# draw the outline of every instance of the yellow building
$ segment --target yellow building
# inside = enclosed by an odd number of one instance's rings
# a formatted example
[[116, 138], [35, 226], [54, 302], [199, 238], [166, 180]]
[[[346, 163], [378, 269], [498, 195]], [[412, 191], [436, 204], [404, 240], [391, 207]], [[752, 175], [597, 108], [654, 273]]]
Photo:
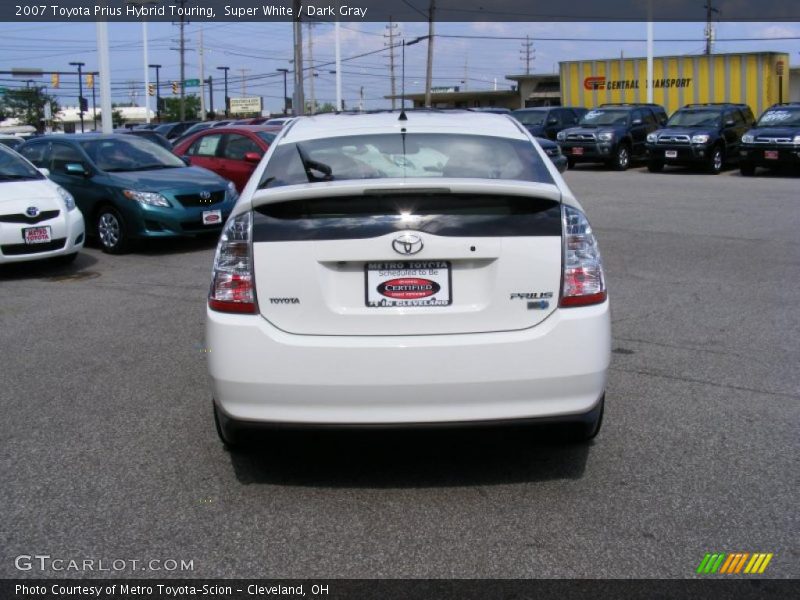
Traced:
[[[785, 53], [759, 52], [703, 55], [654, 57], [653, 63], [653, 102], [664, 106], [669, 114], [689, 103], [726, 102], [747, 103], [757, 117], [772, 104], [790, 99], [790, 80], [789, 55]], [[634, 103], [647, 101], [647, 58], [626, 58], [618, 59], [560, 62], [561, 104], [567, 106], [582, 106], [590, 108], [603, 103]]]

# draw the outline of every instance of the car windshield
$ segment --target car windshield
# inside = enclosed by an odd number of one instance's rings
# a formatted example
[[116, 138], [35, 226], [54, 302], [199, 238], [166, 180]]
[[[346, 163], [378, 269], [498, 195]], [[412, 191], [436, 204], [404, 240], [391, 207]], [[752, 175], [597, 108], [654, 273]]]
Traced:
[[185, 163], [164, 148], [147, 140], [133, 136], [125, 136], [125, 138], [102, 139], [87, 141], [81, 141], [80, 145], [100, 170], [109, 172], [140, 171], [156, 169], [186, 167]]
[[628, 121], [629, 111], [625, 110], [613, 110], [598, 109], [587, 112], [578, 124], [582, 126], [591, 126], [626, 125]]
[[718, 127], [721, 121], [721, 116], [722, 112], [719, 110], [678, 110], [668, 121], [666, 127]]
[[314, 182], [387, 178], [474, 178], [531, 181], [553, 183], [549, 171], [531, 143], [527, 141], [497, 137], [454, 134], [412, 134], [389, 133], [370, 135], [336, 137], [281, 144], [270, 160], [262, 177], [260, 187], [274, 187]]
[[520, 110], [518, 111], [513, 111], [511, 115], [524, 125], [529, 126], [538, 126], [543, 124], [548, 111], [536, 110]]
[[768, 110], [762, 115], [757, 124], [757, 127], [800, 127], [800, 108], [793, 108], [788, 108], [772, 109]]
[[13, 151], [9, 150], [6, 146], [0, 144], [0, 182], [43, 179], [44, 177], [38, 170]]

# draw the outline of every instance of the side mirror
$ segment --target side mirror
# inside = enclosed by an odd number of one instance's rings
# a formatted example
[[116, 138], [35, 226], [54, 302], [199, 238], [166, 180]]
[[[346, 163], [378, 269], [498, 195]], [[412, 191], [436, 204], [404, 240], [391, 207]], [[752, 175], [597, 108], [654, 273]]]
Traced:
[[191, 161], [190, 157], [184, 155], [180, 157], [186, 166], [191, 166]]
[[260, 163], [262, 156], [259, 152], [247, 152], [244, 156], [244, 161], [251, 163]]
[[38, 168], [38, 170], [43, 176], [48, 177], [50, 176], [50, 172], [49, 169], [45, 168]]
[[66, 174], [73, 175], [88, 177], [90, 173], [85, 167], [85, 166], [79, 163], [67, 163], [64, 168]]

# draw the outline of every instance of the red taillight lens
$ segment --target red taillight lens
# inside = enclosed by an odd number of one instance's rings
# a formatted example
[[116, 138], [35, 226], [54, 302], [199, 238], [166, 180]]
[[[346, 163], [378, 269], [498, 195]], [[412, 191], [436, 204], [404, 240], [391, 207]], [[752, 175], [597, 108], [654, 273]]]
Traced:
[[252, 267], [251, 236], [251, 213], [247, 212], [230, 219], [223, 230], [216, 252], [212, 277], [212, 283], [209, 295], [209, 307], [215, 311], [245, 314], [254, 314], [258, 312], [256, 300]]
[[588, 221], [583, 213], [576, 208], [564, 205], [562, 211], [564, 242], [564, 252], [561, 297], [559, 307], [572, 307], [592, 305], [604, 302], [607, 296], [601, 258], [595, 237]]

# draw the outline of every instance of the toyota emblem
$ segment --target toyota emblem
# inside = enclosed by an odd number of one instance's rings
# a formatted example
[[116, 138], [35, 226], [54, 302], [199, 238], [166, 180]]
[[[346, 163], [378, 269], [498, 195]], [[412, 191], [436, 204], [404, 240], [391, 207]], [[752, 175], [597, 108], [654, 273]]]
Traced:
[[25, 212], [27, 216], [33, 218], [37, 217], [40, 213], [40, 211], [36, 206], [31, 206], [27, 208]]
[[415, 254], [421, 251], [423, 247], [423, 241], [418, 235], [412, 234], [403, 234], [393, 240], [392, 245], [393, 249], [398, 253], [408, 255]]
[[206, 201], [210, 199], [211, 197], [211, 193], [207, 191], [201, 191], [199, 194], [200, 199]]

